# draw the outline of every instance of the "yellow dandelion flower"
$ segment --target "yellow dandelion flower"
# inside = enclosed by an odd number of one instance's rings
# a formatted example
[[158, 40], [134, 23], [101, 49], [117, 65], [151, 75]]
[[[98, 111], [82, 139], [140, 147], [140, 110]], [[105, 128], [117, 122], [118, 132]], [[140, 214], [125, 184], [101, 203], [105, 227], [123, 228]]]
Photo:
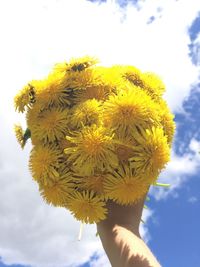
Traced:
[[83, 128], [80, 132], [76, 132], [73, 137], [67, 136], [66, 138], [77, 146], [67, 148], [63, 151], [68, 155], [68, 161], [72, 161], [75, 171], [79, 172], [83, 175], [89, 175], [94, 174], [95, 168], [96, 166], [102, 171], [109, 165], [113, 166], [117, 166], [118, 162], [117, 156], [114, 151], [113, 137], [114, 137], [113, 133], [102, 126], [98, 126], [94, 124], [90, 127]]
[[133, 149], [134, 141], [133, 137], [132, 136], [128, 136], [124, 137], [122, 133], [119, 132], [115, 134], [115, 143], [116, 153], [119, 159], [122, 164], [128, 164], [128, 159], [134, 155]]
[[87, 100], [88, 99], [95, 99], [101, 101], [105, 101], [108, 97], [110, 93], [109, 87], [101, 84], [99, 85], [93, 84], [89, 84], [84, 90], [76, 91], [74, 95], [74, 101], [75, 103], [79, 103]]
[[31, 128], [32, 137], [44, 142], [44, 143], [53, 142], [59, 140], [59, 139], [64, 137], [68, 128], [68, 116], [69, 112], [66, 107], [63, 111], [59, 108], [51, 108], [53, 109], [48, 109], [43, 111], [39, 113], [37, 117], [37, 121], [33, 124], [32, 124], [30, 130]]
[[77, 80], [73, 80], [73, 83], [71, 83], [72, 88], [73, 87], [77, 89], [73, 91], [72, 95], [73, 103], [77, 104], [85, 101], [89, 99], [93, 99], [94, 98], [98, 100], [105, 101], [108, 97], [111, 92], [112, 92], [112, 88], [110, 85], [103, 83], [99, 75], [89, 74], [89, 79], [84, 82], [79, 80], [83, 74], [84, 76], [86, 71], [82, 72], [77, 74], [78, 77]]
[[122, 67], [119, 65], [113, 65], [115, 66], [107, 67], [99, 66], [94, 69], [94, 75], [95, 73], [98, 78], [99, 76], [99, 84], [101, 84], [108, 88], [108, 92], [116, 92], [117, 88], [121, 87], [122, 84], [124, 84], [124, 82], [122, 78], [121, 71]]
[[171, 145], [173, 140], [174, 135], [176, 127], [174, 120], [174, 115], [170, 113], [163, 113], [161, 116], [161, 123], [163, 126], [164, 133], [166, 134], [169, 145]]
[[92, 74], [92, 70], [90, 67], [96, 64], [99, 61], [95, 58], [94, 58], [86, 56], [87, 57], [77, 58], [71, 59], [69, 63], [65, 62], [56, 64], [53, 69], [53, 70], [50, 75], [52, 77], [56, 75], [57, 76], [61, 75], [62, 79], [62, 87], [65, 88], [66, 92], [72, 92], [71, 88], [72, 89], [78, 88], [81, 89], [85, 87], [87, 85], [92, 82], [93, 77]]
[[101, 173], [95, 173], [94, 175], [84, 176], [78, 176], [75, 178], [74, 179], [78, 185], [79, 188], [81, 189], [90, 190], [88, 191], [93, 191], [99, 195], [97, 196], [104, 195], [103, 182], [105, 178], [105, 174]]
[[65, 79], [65, 75], [62, 73], [51, 73], [46, 79], [38, 81], [32, 83], [33, 86], [36, 94], [35, 98], [37, 103], [38, 100], [40, 104], [43, 108], [47, 108], [52, 105], [57, 106], [70, 106], [71, 104], [69, 93], [65, 87], [65, 82], [64, 84]]
[[80, 72], [67, 72], [63, 81], [63, 85], [66, 89], [68, 91], [72, 90], [71, 91], [71, 93], [81, 90], [84, 90], [86, 87], [94, 82], [93, 69], [86, 69]]
[[81, 221], [85, 223], [90, 223], [90, 224], [99, 222], [100, 221], [105, 219], [106, 218], [107, 210], [105, 207], [105, 202], [104, 202], [97, 196], [92, 192], [87, 191], [79, 192], [77, 191], [72, 193], [70, 198], [68, 204], [69, 209], [76, 219]]
[[70, 126], [73, 128], [79, 128], [83, 126], [89, 126], [93, 124], [100, 124], [102, 112], [102, 109], [101, 102], [100, 102], [95, 99], [90, 99], [78, 105], [71, 109], [72, 115], [70, 118]]
[[[62, 152], [63, 151], [64, 152], [64, 149], [68, 147], [74, 147], [77, 145], [75, 144], [74, 144], [68, 140], [67, 141], [66, 137], [62, 138], [58, 140], [58, 145]], [[67, 156], [64, 154], [63, 154], [63, 156]]]
[[156, 75], [157, 74], [146, 72], [148, 73], [143, 73], [142, 78], [143, 83], [143, 87], [148, 94], [155, 100], [160, 99], [160, 98], [163, 94], [165, 91], [165, 86], [161, 79]]
[[67, 67], [67, 70], [74, 71], [74, 72], [79, 71], [79, 72], [85, 70], [85, 69], [90, 67], [94, 65], [100, 61], [96, 58], [88, 56], [83, 56], [85, 57], [77, 58], [72, 58], [69, 63]]
[[139, 173], [148, 177], [151, 183], [155, 182], [161, 170], [163, 169], [170, 158], [170, 151], [169, 146], [167, 142], [167, 137], [165, 136], [162, 128], [158, 128], [152, 127], [151, 131], [150, 129], [143, 130], [145, 129], [140, 128], [140, 132], [134, 135], [136, 143], [138, 144], [133, 147], [134, 152], [134, 156], [129, 159], [130, 165], [135, 170]]
[[52, 204], [55, 206], [64, 206], [68, 198], [70, 193], [74, 192], [75, 185], [73, 182], [73, 176], [72, 172], [68, 170], [64, 173], [61, 173], [60, 176], [54, 176], [49, 178], [49, 180], [48, 184], [44, 184], [43, 182], [40, 182], [39, 185], [40, 192], [42, 196], [47, 203]]
[[65, 88], [65, 93], [67, 94], [71, 104], [70, 106], [74, 106], [73, 105], [84, 101], [88, 99], [97, 98], [95, 99], [101, 100], [104, 90], [100, 88], [99, 83], [99, 77], [94, 75], [94, 73], [93, 69], [86, 69], [80, 72], [68, 72], [66, 73], [62, 83], [62, 87]]
[[87, 69], [81, 72], [74, 72], [70, 73], [71, 78], [67, 78], [70, 82], [68, 86], [71, 88], [75, 88], [73, 96], [74, 102], [74, 103], [78, 103], [86, 101], [86, 100], [95, 98], [96, 100], [100, 100], [105, 101], [111, 93], [116, 91], [116, 82], [112, 76], [114, 74], [110, 73], [109, 73], [108, 77], [112, 77], [115, 82], [111, 84], [105, 76], [105, 72], [102, 71], [100, 67], [96, 67], [95, 69]]
[[118, 157], [121, 162], [125, 162], [128, 163], [128, 159], [134, 155], [133, 149], [133, 145], [124, 143], [123, 143], [116, 145], [116, 153]]
[[57, 63], [55, 64], [51, 73], [52, 74], [56, 73], [60, 73], [65, 74], [68, 69], [68, 64], [65, 60], [65, 62]]
[[136, 125], [141, 125], [145, 126], [157, 123], [159, 122], [159, 115], [157, 111], [157, 106], [151, 99], [151, 98], [142, 91], [135, 87], [134, 90], [130, 90], [122, 91], [117, 95], [111, 95], [107, 101], [103, 105], [104, 110], [103, 115], [105, 126], [113, 128], [117, 133], [121, 133], [122, 136], [124, 136], [132, 134]]
[[40, 114], [43, 110], [40, 104], [38, 102], [36, 103], [31, 107], [27, 109], [26, 118], [26, 120], [28, 128], [32, 129], [32, 128], [36, 123], [37, 125], [38, 118]]
[[133, 84], [135, 86], [137, 86], [143, 88], [143, 85], [142, 74], [140, 70], [133, 66], [121, 66], [121, 76], [126, 80]]
[[124, 164], [120, 166], [115, 170], [111, 173], [107, 175], [104, 181], [104, 189], [105, 193], [109, 198], [122, 205], [128, 205], [136, 202], [140, 200], [148, 191], [149, 186], [148, 182], [145, 182], [145, 179], [140, 177], [140, 176], [135, 174], [130, 168], [130, 167]]
[[22, 148], [24, 148], [26, 141], [24, 137], [24, 133], [25, 133], [22, 128], [21, 125], [14, 125], [14, 129], [17, 140], [21, 147]]
[[161, 124], [163, 128], [164, 132], [167, 137], [167, 138], [169, 145], [171, 145], [173, 140], [173, 137], [175, 132], [176, 126], [174, 120], [174, 116], [170, 111], [165, 101], [163, 100], [161, 100], [159, 104], [160, 104], [160, 111], [161, 109], [160, 116]]
[[35, 92], [33, 86], [31, 84], [27, 84], [29, 85], [24, 86], [22, 90], [15, 96], [14, 101], [15, 107], [18, 112], [23, 112], [25, 111], [25, 107], [29, 107], [31, 104], [35, 102]]
[[31, 152], [29, 161], [29, 165], [32, 175], [35, 180], [39, 182], [41, 181], [45, 184], [48, 184], [49, 178], [54, 176], [58, 177], [59, 176], [59, 172], [58, 171], [61, 167], [63, 163], [63, 156], [61, 151], [56, 147], [48, 146], [38, 145], [34, 147], [33, 148]]
[[118, 145], [117, 149], [116, 150], [117, 155], [120, 160], [123, 161], [127, 161], [128, 159], [129, 158], [130, 158], [133, 152], [134, 151], [130, 148], [124, 145]]

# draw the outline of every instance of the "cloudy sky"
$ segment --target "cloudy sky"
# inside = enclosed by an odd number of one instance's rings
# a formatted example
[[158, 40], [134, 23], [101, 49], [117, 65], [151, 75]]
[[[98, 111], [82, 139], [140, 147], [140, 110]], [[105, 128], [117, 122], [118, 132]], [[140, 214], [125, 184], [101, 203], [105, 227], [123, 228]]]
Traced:
[[14, 111], [13, 98], [20, 88], [30, 80], [44, 77], [49, 71], [54, 63], [66, 60], [72, 57], [87, 55], [98, 56], [104, 66], [117, 63], [134, 65], [144, 71], [153, 71], [161, 76], [167, 87], [165, 98], [175, 116], [177, 129], [170, 162], [158, 180], [170, 183], [171, 187], [167, 191], [156, 188], [152, 188], [149, 193], [150, 199], [148, 211], [143, 214], [146, 224], [141, 226], [141, 230], [146, 241], [164, 267], [200, 267], [200, 233], [199, 229], [200, 221], [200, 153], [200, 80], [200, 2], [196, 0], [138, 0], [99, 1], [77, 0], [1, 0], [0, 5], [0, 32], [1, 36], [0, 49], [1, 90], [0, 105], [0, 248], [0, 267], [22, 267], [26, 266], [37, 267], [91, 267], [110, 266], [103, 252], [99, 239], [95, 236], [96, 230], [95, 225], [85, 226], [82, 241], [77, 241], [79, 225], [66, 210], [49, 206], [44, 203], [39, 195], [37, 186], [32, 180], [27, 166], [29, 154], [31, 148], [30, 143], [22, 152], [16, 141], [13, 132], [13, 124], [17, 122], [25, 123], [23, 117]]

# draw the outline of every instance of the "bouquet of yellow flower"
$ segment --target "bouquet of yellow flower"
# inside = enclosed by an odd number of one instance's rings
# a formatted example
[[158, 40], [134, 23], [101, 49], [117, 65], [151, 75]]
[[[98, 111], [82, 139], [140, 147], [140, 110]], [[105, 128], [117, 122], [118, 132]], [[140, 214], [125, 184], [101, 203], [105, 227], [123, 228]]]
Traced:
[[16, 136], [22, 148], [30, 137], [33, 146], [30, 156], [29, 166], [34, 180], [38, 183], [40, 192], [45, 201], [50, 204], [67, 208], [73, 214], [76, 219], [86, 223], [96, 223], [106, 218], [107, 211], [106, 202], [110, 199], [119, 204], [126, 205], [132, 204], [143, 198], [151, 185], [158, 185], [157, 179], [161, 171], [169, 160], [170, 154], [170, 149], [175, 128], [173, 117], [166, 103], [162, 98], [165, 87], [162, 81], [153, 73], [143, 73], [138, 69], [132, 66], [116, 65], [109, 67], [100, 66], [95, 58], [85, 57], [57, 64], [46, 78], [42, 80], [34, 80], [30, 82], [16, 95], [14, 99], [16, 110], [26, 113], [27, 128], [24, 132], [21, 126], [15, 125]]

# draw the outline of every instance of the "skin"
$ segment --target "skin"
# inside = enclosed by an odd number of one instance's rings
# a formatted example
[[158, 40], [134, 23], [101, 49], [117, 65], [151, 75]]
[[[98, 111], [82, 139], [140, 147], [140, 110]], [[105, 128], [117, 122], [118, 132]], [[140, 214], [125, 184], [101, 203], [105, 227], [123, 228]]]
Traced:
[[144, 198], [139, 202], [133, 205], [126, 206], [122, 206], [110, 201], [107, 204], [108, 211], [108, 215], [106, 219], [97, 224], [97, 230], [101, 240], [104, 249], [107, 255], [112, 267], [161, 267], [157, 260], [148, 247], [144, 242], [141, 237], [139, 231], [139, 225], [141, 220], [142, 212], [144, 204]]

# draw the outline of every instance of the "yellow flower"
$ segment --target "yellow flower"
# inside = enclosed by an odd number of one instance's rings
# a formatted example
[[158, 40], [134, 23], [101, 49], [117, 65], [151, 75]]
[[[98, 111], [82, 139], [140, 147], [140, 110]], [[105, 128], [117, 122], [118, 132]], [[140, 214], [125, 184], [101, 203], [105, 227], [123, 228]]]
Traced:
[[[26, 122], [29, 129], [32, 130], [32, 128], [36, 125], [38, 121], [38, 117], [41, 112], [42, 112], [41, 106], [38, 102], [33, 105], [33, 106], [28, 108], [27, 110], [26, 117]], [[38, 137], [32, 134], [31, 135], [31, 141], [33, 145], [42, 144], [41, 140], [37, 138]]]
[[94, 123], [92, 126], [83, 128], [81, 131], [75, 133], [73, 137], [67, 136], [66, 139], [77, 145], [74, 147], [67, 147], [64, 151], [68, 156], [68, 161], [72, 162], [76, 172], [80, 172], [83, 175], [89, 175], [94, 174], [96, 166], [102, 171], [109, 165], [113, 166], [117, 166], [118, 162], [117, 156], [114, 151], [113, 136], [112, 132], [108, 131], [107, 129], [102, 126], [97, 127]]
[[23, 112], [25, 111], [25, 107], [29, 107], [31, 104], [35, 102], [35, 93], [34, 89], [31, 84], [27, 84], [29, 85], [24, 86], [22, 90], [15, 96], [14, 101], [15, 107], [18, 112]]
[[78, 185], [79, 188], [87, 190], [94, 191], [99, 196], [103, 196], [104, 194], [103, 186], [103, 182], [105, 178], [105, 174], [101, 173], [95, 173], [94, 175], [84, 176], [78, 176], [75, 178], [74, 179]]
[[134, 153], [133, 157], [129, 158], [130, 166], [134, 169], [139, 173], [148, 177], [150, 183], [154, 183], [156, 180], [161, 170], [163, 169], [170, 158], [170, 151], [169, 146], [167, 142], [167, 137], [165, 136], [162, 128], [158, 128], [152, 127], [152, 129], [147, 129], [145, 130], [140, 127], [138, 133], [135, 132], [134, 138], [137, 143], [133, 149]]
[[174, 135], [176, 127], [174, 120], [174, 115], [170, 113], [162, 113], [161, 118], [161, 124], [163, 125], [163, 129], [167, 137], [167, 138], [169, 145], [171, 145], [173, 140]]
[[35, 98], [36, 98], [36, 102], [38, 101], [41, 106], [46, 109], [47, 108], [52, 105], [57, 106], [70, 106], [71, 104], [70, 97], [64, 82], [66, 77], [65, 78], [65, 74], [61, 73], [50, 73], [48, 77], [46, 79], [38, 81], [32, 82], [36, 95]]
[[174, 120], [174, 116], [170, 111], [165, 101], [164, 100], [160, 100], [159, 105], [160, 103], [160, 116], [161, 124], [163, 128], [165, 134], [167, 137], [168, 143], [171, 147], [172, 142], [176, 127]]
[[98, 76], [99, 84], [104, 85], [104, 87], [106, 87], [108, 92], [111, 93], [116, 93], [117, 89], [121, 87], [124, 83], [124, 81], [122, 78], [122, 66], [118, 65], [116, 65], [109, 67], [97, 66], [94, 70], [94, 75]]
[[[101, 101], [105, 101], [108, 97], [109, 95], [112, 91], [112, 87], [104, 82], [101, 78], [98, 73], [93, 71], [94, 70], [88, 70], [80, 73], [76, 73], [77, 78], [75, 81], [75, 78], [71, 84], [72, 87], [76, 88], [73, 93], [73, 100], [75, 104], [83, 102], [89, 99], [95, 99]], [[84, 76], [86, 76], [85, 81], [83, 80]], [[89, 75], [87, 79], [86, 74]], [[73, 76], [75, 75], [72, 72]]]
[[14, 129], [17, 140], [21, 147], [22, 148], [24, 148], [25, 143], [24, 136], [24, 132], [21, 126], [19, 125], [14, 125]]
[[75, 185], [73, 182], [73, 174], [69, 170], [64, 173], [61, 173], [60, 176], [53, 176], [49, 178], [48, 184], [44, 184], [43, 182], [40, 182], [39, 185], [40, 192], [42, 196], [46, 201], [47, 203], [52, 204], [56, 206], [64, 206], [68, 198], [70, 193], [74, 192]]
[[68, 63], [65, 61], [66, 62], [58, 63], [55, 64], [51, 73], [52, 74], [56, 73], [65, 74], [68, 69]]
[[73, 192], [68, 202], [67, 206], [71, 212], [75, 217], [77, 219], [83, 222], [88, 223], [96, 223], [106, 218], [107, 209], [105, 207], [105, 202], [104, 202], [97, 196], [95, 196], [94, 192], [85, 191], [81, 192], [76, 191], [78, 192]]
[[69, 112], [66, 107], [63, 111], [59, 108], [52, 108], [43, 111], [39, 113], [34, 124], [33, 124], [29, 126], [31, 130], [32, 136], [32, 137], [44, 142], [44, 144], [50, 142], [54, 142], [65, 136], [66, 132], [68, 129], [68, 116]]
[[57, 64], [54, 69], [52, 73], [50, 74], [48, 79], [53, 78], [51, 79], [55, 80], [55, 76], [61, 77], [62, 78], [59, 83], [59, 86], [64, 89], [65, 98], [68, 99], [69, 103], [68, 103], [71, 107], [74, 103], [78, 103], [80, 99], [82, 94], [84, 95], [86, 90], [86, 87], [91, 85], [95, 83], [95, 79], [93, 75], [93, 69], [89, 68], [97, 62], [97, 60], [93, 58], [89, 57], [83, 57], [85, 58], [73, 59], [71, 60], [69, 64], [67, 63]]
[[69, 121], [70, 121], [70, 126], [73, 128], [79, 128], [83, 126], [89, 126], [93, 124], [100, 124], [101, 119], [102, 115], [102, 111], [101, 102], [100, 102], [95, 99], [89, 99], [84, 102], [77, 105], [71, 110], [72, 114]]
[[143, 85], [143, 87], [148, 94], [154, 99], [157, 100], [157, 99], [159, 100], [161, 96], [162, 96], [165, 91], [165, 86], [161, 79], [156, 75], [157, 74], [147, 72], [142, 75]]
[[122, 90], [116, 95], [111, 95], [107, 101], [103, 104], [104, 111], [103, 115], [105, 126], [115, 129], [115, 131], [125, 137], [132, 134], [134, 130], [136, 125], [146, 126], [150, 124], [157, 123], [159, 122], [159, 115], [157, 111], [157, 105], [153, 102], [149, 96], [139, 89], [135, 87], [135, 88], [128, 90]]
[[134, 155], [133, 149], [133, 145], [124, 143], [125, 144], [118, 144], [116, 147], [116, 153], [118, 157], [121, 162], [125, 162], [128, 163], [128, 159], [132, 156]]
[[105, 85], [101, 83], [100, 77], [93, 69], [87, 68], [83, 70], [79, 72], [80, 71], [69, 71], [64, 74], [63, 73], [63, 78], [61, 83], [60, 86], [65, 89], [64, 90], [65, 94], [69, 101], [70, 107], [81, 102], [84, 102], [85, 100], [94, 98], [98, 100], [102, 100], [108, 94], [107, 89]]
[[73, 71], [65, 73], [65, 78], [63, 81], [63, 86], [67, 92], [71, 92], [72, 97], [73, 97], [74, 93], [78, 91], [85, 90], [85, 88], [94, 82], [93, 69], [86, 69], [80, 72], [73, 72]]
[[[91, 68], [90, 68], [98, 62], [98, 59], [87, 56], [80, 58], [75, 58], [71, 59], [69, 63], [65, 62], [55, 64], [55, 65], [52, 72], [50, 74], [51, 76], [58, 75], [64, 75], [63, 77], [65, 78], [66, 82], [67, 85], [67, 82], [69, 87], [70, 85], [69, 81], [66, 80], [68, 80], [77, 82], [76, 85], [80, 86], [81, 84], [82, 83], [78, 84], [78, 78], [78, 77], [82, 77], [79, 80], [80, 82], [82, 78], [83, 79], [82, 81], [86, 80], [90, 77], [86, 74], [91, 74]], [[84, 73], [82, 76], [82, 72]], [[72, 87], [74, 88], [74, 86], [71, 86]]]
[[[62, 138], [58, 140], [58, 145], [62, 152], [64, 152], [64, 149], [68, 147], [74, 147], [77, 145], [75, 144], [74, 144], [68, 140], [67, 141], [66, 137]], [[65, 153], [62, 155], [66, 157], [66, 154]]]
[[100, 101], [105, 101], [108, 97], [110, 92], [110, 88], [104, 85], [90, 84], [92, 85], [89, 85], [83, 90], [76, 91], [74, 95], [74, 101], [75, 103], [79, 103], [87, 100], [88, 99], [96, 99]]
[[144, 197], [144, 196], [148, 191], [149, 186], [148, 181], [145, 181], [145, 179], [139, 175], [136, 175], [133, 170], [131, 170], [126, 164], [120, 166], [115, 170], [111, 173], [107, 175], [104, 181], [104, 189], [105, 193], [109, 198], [122, 205], [126, 205], [134, 203], [138, 201]]
[[37, 122], [38, 120], [38, 116], [39, 118], [40, 114], [43, 110], [40, 104], [38, 102], [33, 105], [33, 106], [28, 108], [27, 111], [26, 116], [26, 120], [28, 128], [32, 129]]
[[67, 66], [67, 70], [74, 71], [74, 72], [76, 71], [80, 71], [78, 72], [85, 70], [85, 69], [90, 67], [96, 64], [97, 62], [98, 64], [98, 59], [93, 57], [87, 56], [83, 56], [85, 57], [77, 58], [72, 58]]
[[47, 185], [49, 180], [49, 178], [54, 177], [54, 176], [59, 177], [59, 173], [58, 170], [62, 167], [63, 163], [63, 156], [60, 150], [56, 147], [50, 146], [36, 145], [32, 150], [30, 155], [29, 164], [30, 169], [33, 177], [36, 181], [40, 182], [40, 181]]
[[121, 82], [120, 78], [119, 80], [119, 75], [117, 76], [115, 71], [109, 68], [97, 67], [90, 69], [85, 69], [84, 71], [78, 72], [72, 72], [68, 74], [67, 82], [67, 86], [70, 88], [74, 88], [73, 93], [73, 99], [74, 103], [80, 103], [86, 101], [86, 100], [95, 98], [97, 100], [105, 101], [111, 93], [116, 92], [117, 85], [119, 85], [119, 81]]
[[121, 76], [125, 79], [127, 80], [134, 85], [139, 87], [143, 88], [143, 85], [142, 74], [140, 70], [133, 66], [121, 66]]

